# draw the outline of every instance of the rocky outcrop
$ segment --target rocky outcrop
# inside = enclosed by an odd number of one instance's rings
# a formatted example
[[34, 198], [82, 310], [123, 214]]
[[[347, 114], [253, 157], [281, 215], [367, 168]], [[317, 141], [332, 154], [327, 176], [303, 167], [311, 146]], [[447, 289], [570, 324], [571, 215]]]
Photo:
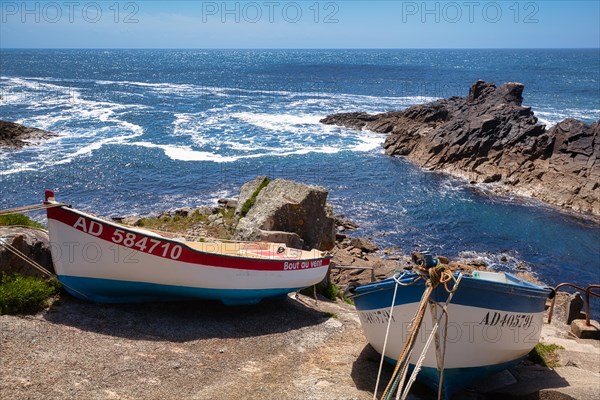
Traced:
[[467, 179], [473, 183], [486, 183], [491, 188], [498, 191], [507, 191], [537, 198], [547, 203], [575, 211], [600, 215], [600, 121], [590, 125], [574, 119], [568, 119], [549, 129], [539, 124], [531, 108], [522, 106], [524, 85], [520, 83], [507, 83], [499, 87], [483, 81], [478, 81], [471, 87], [468, 97], [453, 97], [411, 107], [403, 111], [371, 115], [364, 113], [333, 114], [320, 122], [388, 134], [384, 146], [387, 155], [404, 156], [424, 168], [443, 171]]
[[[42, 230], [22, 227], [0, 227], [0, 239], [13, 246], [28, 257], [32, 259], [54, 274], [54, 269], [50, 252], [49, 238], [47, 232]], [[18, 273], [24, 275], [47, 278], [47, 276], [7, 250], [4, 246], [0, 246], [0, 273], [5, 273], [9, 274]]]
[[[243, 186], [241, 192], [236, 213], [241, 215], [235, 231], [234, 238], [240, 240], [262, 240], [286, 243], [289, 247], [304, 248], [314, 248], [322, 250], [330, 250], [335, 245], [335, 223], [332, 213], [332, 208], [328, 206], [326, 202], [328, 191], [322, 187], [308, 186], [300, 183], [282, 179], [277, 179], [270, 182], [256, 194], [258, 188], [264, 180], [262, 176]], [[253, 193], [255, 198], [252, 206], [242, 215], [242, 207]]]
[[245, 215], [250, 207], [253, 205], [248, 202], [255, 201], [256, 196], [257, 196], [262, 188], [267, 186], [269, 182], [269, 178], [266, 176], [258, 176], [254, 180], [244, 183], [240, 189], [240, 194], [239, 194], [234, 214], [238, 219]]
[[11, 122], [0, 120], [0, 147], [14, 148], [17, 149], [29, 145], [33, 142], [57, 136], [59, 136], [54, 133], [35, 128], [26, 127], [22, 125]]
[[355, 238], [351, 240], [350, 244], [355, 248], [356, 248], [365, 253], [371, 253], [376, 251], [380, 249], [379, 248], [369, 240], [364, 238]]
[[[352, 287], [387, 278], [396, 272], [414, 267], [414, 262], [410, 255], [403, 254], [399, 248], [387, 248], [377, 252], [379, 250], [370, 239], [358, 237], [353, 238], [343, 233], [337, 233], [335, 246], [330, 252], [332, 256], [329, 278], [329, 282], [334, 283], [345, 292]], [[489, 265], [482, 257], [483, 255], [487, 259], [497, 259], [507, 266], [509, 261], [513, 264], [517, 261], [509, 256], [501, 254], [477, 253], [461, 254], [460, 257], [450, 261], [446, 257], [435, 255], [441, 260], [453, 271], [459, 270], [468, 273], [487, 270]], [[529, 273], [526, 266], [520, 267], [515, 268], [520, 272], [512, 272], [517, 276], [534, 283], [542, 285], [534, 276]], [[355, 225], [345, 218], [336, 217], [336, 224], [338, 228], [343, 227], [349, 224]]]

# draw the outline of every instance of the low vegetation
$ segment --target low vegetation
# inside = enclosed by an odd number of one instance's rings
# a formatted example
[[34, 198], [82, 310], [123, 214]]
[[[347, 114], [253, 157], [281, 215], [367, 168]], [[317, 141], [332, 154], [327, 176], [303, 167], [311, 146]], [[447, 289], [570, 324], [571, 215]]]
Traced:
[[35, 228], [45, 228], [45, 226], [32, 219], [25, 215], [21, 214], [11, 214], [7, 215], [0, 216], [0, 226], [23, 226]]
[[529, 354], [529, 359], [534, 362], [550, 368], [554, 368], [560, 365], [558, 362], [559, 358], [557, 352], [559, 350], [564, 349], [561, 345], [552, 344], [538, 343], [534, 348]]
[[339, 287], [335, 284], [333, 283], [329, 283], [329, 284], [325, 289], [324, 295], [332, 301], [334, 301], [339, 297], [340, 291]]
[[270, 179], [269, 178], [265, 178], [265, 179], [254, 192], [249, 199], [245, 201], [241, 208], [240, 213], [241, 217], [245, 217], [249, 211], [255, 203], [258, 195], [261, 191], [263, 189], [270, 183]]
[[354, 303], [352, 299], [347, 297], [342, 289], [335, 283], [329, 282], [327, 286], [322, 285], [310, 286], [299, 291], [306, 296], [314, 297], [316, 291], [328, 299], [335, 302], [338, 298], [347, 303], [353, 305]]
[[18, 274], [10, 275], [3, 274], [0, 283], [0, 315], [7, 314], [15, 314], [34, 313], [47, 306], [49, 299], [60, 290], [61, 285], [58, 281], [54, 280], [47, 281], [39, 278], [28, 276], [23, 276]]
[[185, 217], [176, 215], [172, 217], [167, 216], [159, 218], [143, 218], [138, 221], [136, 225], [143, 228], [166, 231], [167, 232], [184, 232], [199, 224], [208, 224], [208, 217], [197, 210]]
[[230, 227], [231, 230], [233, 230], [233, 227], [235, 215], [235, 208], [224, 208], [226, 209], [221, 209], [220, 212], [222, 216], [224, 224], [226, 227]]
[[[184, 236], [194, 236], [196, 235], [188, 233], [195, 231], [195, 228], [200, 228], [207, 234], [203, 236], [220, 239], [230, 239], [233, 232], [233, 225], [235, 209], [231, 208], [224, 208], [218, 211], [223, 221], [223, 225], [219, 226], [214, 226], [210, 224], [210, 218], [212, 214], [202, 213], [199, 209], [186, 216], [175, 215], [171, 217], [167, 216], [153, 218], [149, 217], [140, 219], [135, 225], [142, 228], [159, 232], [167, 232]], [[194, 239], [199, 240], [196, 236]]]

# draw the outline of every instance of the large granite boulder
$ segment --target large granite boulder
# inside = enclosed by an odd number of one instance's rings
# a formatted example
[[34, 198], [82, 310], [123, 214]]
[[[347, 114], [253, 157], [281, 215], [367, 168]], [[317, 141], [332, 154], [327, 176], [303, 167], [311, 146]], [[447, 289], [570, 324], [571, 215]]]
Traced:
[[29, 145], [33, 142], [58, 136], [54, 133], [35, 128], [26, 127], [16, 123], [0, 120], [0, 147], [16, 148], [17, 149]]
[[[54, 274], [54, 269], [51, 256], [48, 233], [44, 230], [22, 227], [9, 227], [0, 227], [0, 239], [13, 246], [21, 252]], [[4, 246], [0, 246], [0, 273], [5, 273], [9, 274], [18, 273], [24, 275], [47, 278], [48, 276], [44, 274], [9, 251]]]
[[335, 222], [332, 209], [326, 202], [328, 191], [322, 187], [311, 186], [283, 179], [278, 179], [268, 182], [255, 197], [254, 205], [242, 216], [242, 208], [246, 202], [256, 191], [264, 181], [264, 177], [260, 177], [256, 180], [242, 186], [237, 213], [241, 215], [236, 228], [234, 238], [240, 240], [260, 240], [286, 243], [290, 247], [310, 249], [330, 250], [335, 245]]
[[235, 211], [235, 216], [239, 218], [245, 215], [247, 211], [245, 208], [249, 207], [249, 202], [251, 202], [253, 197], [255, 197], [261, 189], [267, 185], [270, 181], [267, 176], [258, 176], [257, 178], [242, 185], [238, 199]]
[[520, 83], [507, 83], [499, 87], [485, 81], [477, 81], [470, 89], [467, 97], [453, 97], [411, 107], [401, 112], [390, 112], [374, 115], [363, 113], [333, 114], [320, 122], [388, 134], [384, 146], [387, 155], [404, 156], [424, 168], [443, 171], [466, 179], [473, 183], [487, 183], [490, 188], [502, 192], [508, 191], [537, 198], [548, 203], [574, 211], [600, 215], [600, 153], [599, 122], [589, 125], [575, 119], [568, 119], [549, 129], [539, 123], [531, 108], [522, 106], [524, 85]]

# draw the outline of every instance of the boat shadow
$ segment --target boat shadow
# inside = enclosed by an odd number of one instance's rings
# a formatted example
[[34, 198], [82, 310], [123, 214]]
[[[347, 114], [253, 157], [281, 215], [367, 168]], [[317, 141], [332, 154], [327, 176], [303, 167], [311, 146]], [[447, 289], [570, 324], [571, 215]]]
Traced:
[[[377, 376], [381, 358], [380, 354], [376, 352], [370, 344], [367, 344], [354, 362], [352, 367], [351, 376], [355, 384], [358, 389], [373, 393], [377, 382]], [[417, 381], [413, 385], [410, 392], [409, 399], [416, 400], [426, 400], [438, 398], [426, 386]], [[384, 362], [383, 364], [377, 392], [377, 399], [380, 399], [387, 385], [391, 378], [394, 368], [394, 366]]]
[[313, 309], [289, 298], [266, 299], [254, 306], [226, 306], [217, 301], [200, 301], [127, 304], [96, 304], [80, 300], [68, 295], [63, 294], [60, 301], [52, 306], [44, 315], [44, 319], [52, 323], [110, 336], [138, 340], [146, 340], [180, 342], [203, 339], [220, 338], [238, 338], [259, 336], [276, 333], [281, 333], [320, 324], [332, 317], [330, 314]]
[[[513, 368], [483, 377], [455, 394], [450, 399], [455, 400], [482, 400], [531, 399], [538, 398], [541, 390], [566, 387], [570, 386], [568, 382], [552, 369], [535, 364], [523, 363]], [[351, 376], [358, 389], [373, 393], [377, 382], [377, 375], [381, 356], [368, 343], [354, 362], [352, 368]], [[437, 399], [437, 393], [418, 381], [415, 381], [407, 399], [416, 400], [432, 400]], [[376, 399], [380, 399], [393, 373], [394, 366], [384, 362], [378, 387]]]

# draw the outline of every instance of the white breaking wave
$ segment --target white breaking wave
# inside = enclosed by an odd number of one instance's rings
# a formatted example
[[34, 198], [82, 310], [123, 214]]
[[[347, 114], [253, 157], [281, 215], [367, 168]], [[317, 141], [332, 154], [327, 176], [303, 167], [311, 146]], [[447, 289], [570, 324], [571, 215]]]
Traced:
[[[243, 159], [259, 158], [264, 157], [283, 157], [293, 155], [303, 155], [312, 153], [333, 154], [340, 152], [342, 149], [328, 146], [299, 148], [295, 150], [278, 149], [274, 148], [270, 151], [249, 154], [230, 156], [226, 156], [216, 153], [193, 149], [189, 146], [185, 146], [156, 144], [149, 142], [125, 142], [124, 145], [137, 146], [148, 148], [152, 148], [161, 149], [168, 158], [177, 161], [206, 161], [218, 163], [233, 162]], [[368, 151], [369, 145], [364, 144], [359, 151]]]
[[0, 169], [0, 175], [9, 175], [21, 173], [28, 171], [35, 171], [39, 169], [38, 163], [23, 163], [18, 166], [18, 167], [7, 169]]
[[228, 157], [213, 153], [195, 150], [188, 146], [164, 145], [156, 144], [148, 142], [130, 142], [125, 145], [138, 146], [148, 148], [157, 148], [163, 150], [166, 155], [173, 160], [186, 161], [201, 161], [224, 162], [231, 162], [236, 160], [238, 158], [232, 157]]
[[529, 272], [535, 276], [535, 274], [531, 269], [529, 265], [523, 261], [518, 253], [514, 251], [493, 253], [487, 252], [481, 252], [469, 250], [458, 252], [461, 262], [482, 261], [485, 263], [486, 267], [493, 271]]
[[538, 125], [544, 125], [547, 129], [556, 124], [554, 123], [553, 123], [549, 120], [542, 117], [538, 115], [537, 117], [538, 119]]
[[574, 118], [586, 121], [596, 121], [600, 119], [600, 110], [596, 109], [581, 110], [579, 109], [565, 109], [558, 111], [554, 110], [534, 111], [535, 116], [538, 118], [539, 124], [545, 125], [549, 128], [568, 118]]
[[2, 77], [2, 103], [12, 106], [24, 107], [28, 110], [27, 117], [15, 119], [14, 122], [54, 132], [60, 136], [42, 142], [37, 146], [4, 153], [0, 163], [0, 174], [5, 175], [44, 168], [49, 166], [69, 163], [78, 157], [87, 156], [107, 144], [117, 144], [144, 134], [144, 127], [121, 118], [122, 116], [133, 111], [143, 111], [146, 107], [139, 104], [126, 104], [86, 99], [81, 89], [49, 83], [40, 78], [16, 78]]
[[286, 130], [293, 126], [314, 125], [319, 125], [319, 120], [323, 117], [318, 115], [304, 115], [282, 114], [254, 113], [242, 112], [244, 113], [236, 113], [232, 115], [235, 118], [241, 119], [245, 122], [265, 129], [277, 131]]
[[[154, 143], [152, 138], [133, 141], [145, 133], [144, 127], [122, 118], [129, 113], [142, 114], [152, 118], [153, 108], [140, 104], [126, 104], [86, 98], [85, 89], [74, 87], [78, 80], [69, 80], [71, 86], [61, 86], [62, 81], [58, 79], [30, 78], [3, 78], [2, 85], [10, 95], [4, 97], [10, 104], [36, 109], [33, 114], [14, 122], [59, 133], [59, 137], [44, 142], [38, 147], [15, 152], [0, 159], [3, 175], [69, 163], [78, 158], [89, 156], [106, 145], [130, 145], [160, 149], [170, 159], [181, 161], [233, 162], [242, 159], [265, 157], [281, 157], [314, 153], [333, 154], [343, 151], [368, 152], [383, 148], [384, 135], [350, 130], [333, 126], [322, 125], [319, 121], [329, 113], [338, 111], [341, 98], [343, 104], [356, 107], [377, 102], [373, 111], [385, 111], [384, 107], [416, 104], [415, 99], [332, 94], [322, 93], [318, 99], [312, 98], [305, 93], [206, 87], [188, 84], [154, 83], [123, 81], [93, 81], [85, 80], [85, 84], [131, 86], [138, 86], [156, 93], [183, 96], [189, 101], [206, 93], [231, 96], [231, 100], [202, 111], [188, 112], [174, 112], [169, 135], [180, 138], [173, 143]], [[260, 95], [250, 102], [240, 98], [239, 92]], [[274, 101], [273, 93], [281, 97]]]
[[360, 140], [361, 142], [353, 146], [351, 150], [358, 152], [369, 152], [379, 148], [382, 153], [384, 148], [382, 146], [385, 140], [385, 135], [374, 133], [369, 134], [361, 135]]
[[[320, 88], [319, 82], [315, 82], [315, 86], [300, 87], [289, 90], [261, 88], [251, 89], [239, 87], [225, 87], [184, 83], [153, 83], [133, 81], [113, 81], [99, 80], [94, 83], [101, 85], [115, 85], [125, 87], [133, 87], [144, 88], [160, 94], [186, 98], [190, 96], [197, 96], [206, 101], [217, 96], [234, 102], [247, 101], [265, 101], [272, 102], [276, 99], [278, 101], [289, 101], [288, 108], [301, 112], [308, 106], [317, 106], [325, 113], [360, 110], [375, 113], [403, 109], [410, 106], [433, 101], [439, 99], [438, 97], [424, 96], [375, 96], [339, 93], [330, 85]], [[344, 109], [339, 108], [339, 104], [344, 104]]]
[[[343, 93], [311, 92], [214, 87], [185, 83], [155, 83], [128, 81], [63, 80], [52, 78], [24, 78], [2, 77], [3, 99], [8, 104], [28, 109], [27, 116], [14, 122], [59, 133], [60, 137], [45, 141], [39, 146], [2, 154], [0, 160], [1, 174], [35, 170], [46, 166], [69, 163], [76, 159], [89, 156], [107, 145], [128, 145], [160, 150], [172, 160], [191, 162], [234, 162], [238, 160], [263, 157], [281, 157], [314, 153], [331, 154], [342, 152], [381, 152], [386, 135], [321, 124], [320, 120], [330, 113], [361, 110], [372, 113], [399, 110], [437, 98], [420, 96], [372, 96]], [[574, 110], [536, 112], [541, 123], [550, 125], [570, 116], [578, 116]], [[114, 85], [129, 103], [92, 98], [97, 94], [115, 90], [104, 85]], [[133, 122], [138, 120], [149, 121], [150, 129]], [[152, 124], [156, 115], [161, 115], [161, 125]], [[131, 103], [131, 99], [140, 99], [150, 105]], [[162, 104], [175, 105], [174, 111], [162, 108]], [[170, 111], [171, 121], [163, 122]], [[154, 98], [160, 99], [155, 106], [152, 102]], [[220, 101], [214, 101], [214, 96], [221, 97]], [[86, 87], [76, 87], [84, 82]], [[145, 135], [147, 128], [152, 135]]]
[[224, 113], [222, 109], [213, 109], [193, 114], [177, 113], [173, 125], [174, 134], [180, 136], [189, 136], [194, 146], [179, 146], [138, 142], [130, 143], [148, 147], [161, 148], [170, 159], [182, 161], [198, 161], [231, 162], [243, 159], [272, 156], [277, 157], [315, 153], [332, 154], [342, 151], [371, 151], [381, 146], [385, 138], [384, 135], [367, 132], [358, 132], [335, 127], [322, 125], [319, 121], [325, 115], [236, 112]]

